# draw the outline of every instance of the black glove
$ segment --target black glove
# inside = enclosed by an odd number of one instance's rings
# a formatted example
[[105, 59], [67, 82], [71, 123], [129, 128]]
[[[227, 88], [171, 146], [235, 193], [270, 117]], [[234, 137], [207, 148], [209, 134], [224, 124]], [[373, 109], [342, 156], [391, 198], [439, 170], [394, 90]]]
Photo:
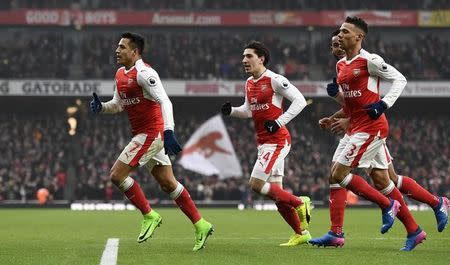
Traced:
[[171, 155], [175, 155], [179, 153], [182, 149], [174, 134], [173, 130], [165, 130], [164, 133], [164, 144], [165, 154]]
[[388, 107], [386, 103], [382, 100], [377, 101], [379, 102], [374, 103], [364, 106], [364, 108], [367, 112], [368, 115], [374, 120], [378, 119], [384, 112]]
[[231, 103], [229, 102], [227, 102], [223, 104], [221, 109], [221, 113], [225, 116], [229, 116], [231, 113]]
[[280, 128], [279, 124], [275, 121], [271, 120], [268, 120], [264, 122], [264, 126], [266, 130], [270, 133], [274, 133]]
[[338, 86], [335, 76], [332, 83], [327, 84], [327, 92], [330, 97], [336, 97], [337, 93], [338, 95], [339, 89], [339, 84]]
[[94, 91], [93, 95], [93, 99], [90, 103], [90, 108], [93, 113], [100, 113], [102, 109], [102, 105], [100, 100], [96, 93]]

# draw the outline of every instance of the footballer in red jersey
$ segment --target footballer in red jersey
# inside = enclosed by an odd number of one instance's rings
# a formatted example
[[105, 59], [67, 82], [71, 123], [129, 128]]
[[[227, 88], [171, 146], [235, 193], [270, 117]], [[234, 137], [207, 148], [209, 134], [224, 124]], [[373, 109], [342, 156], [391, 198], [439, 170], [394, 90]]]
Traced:
[[[390, 162], [390, 157], [386, 148], [385, 143], [389, 128], [384, 112], [393, 105], [401, 93], [406, 84], [406, 78], [393, 67], [385, 62], [380, 56], [368, 52], [362, 49], [362, 42], [368, 32], [368, 27], [366, 22], [360, 18], [354, 17], [348, 17], [340, 28], [338, 36], [341, 49], [345, 51], [345, 57], [339, 60], [336, 66], [337, 74], [337, 80], [327, 86], [328, 94], [339, 98], [338, 102], [344, 102], [350, 121], [350, 127], [349, 136], [332, 169], [331, 175], [332, 181], [338, 183], [342, 187], [346, 188], [361, 196], [378, 204], [382, 210], [382, 222], [381, 233], [386, 233], [392, 225], [396, 215], [404, 224], [408, 234], [405, 246], [401, 250], [410, 251], [426, 238], [426, 233], [419, 227], [410, 213], [400, 192], [389, 178], [387, 169]], [[357, 167], [368, 169], [377, 189], [372, 188], [366, 181], [359, 176], [351, 173], [352, 169]], [[380, 78], [390, 81], [392, 85], [388, 93], [381, 99], [379, 93]], [[323, 237], [309, 241], [314, 244], [319, 242]], [[328, 237], [339, 237], [330, 230]], [[343, 90], [338, 92], [338, 85]], [[390, 200], [383, 196], [386, 195]]]
[[172, 103], [167, 95], [157, 72], [142, 60], [142, 54], [145, 42], [143, 37], [135, 33], [126, 32], [122, 34], [116, 50], [117, 62], [123, 66], [117, 70], [115, 77], [115, 87], [113, 99], [107, 102], [101, 102], [97, 95], [93, 94], [94, 98], [89, 105], [93, 113], [101, 113], [112, 114], [123, 111], [127, 112], [133, 137], [117, 159], [110, 171], [111, 180], [141, 212], [143, 216], [141, 231], [137, 239], [139, 243], [146, 241], [161, 223], [162, 219], [161, 215], [152, 209], [137, 181], [128, 175], [136, 166], [145, 166], [149, 172], [153, 175], [163, 191], [170, 196], [194, 225], [196, 234], [195, 239], [194, 251], [200, 250], [205, 246], [206, 240], [213, 231], [213, 226], [201, 216], [187, 189], [175, 179], [169, 155], [175, 155], [182, 150], [174, 134], [174, 124]]
[[[421, 186], [410, 177], [396, 174], [387, 146], [386, 151], [389, 156], [390, 160], [388, 168], [389, 177], [400, 191], [407, 196], [416, 200], [427, 204], [433, 209], [437, 223], [437, 230], [442, 233], [448, 222], [448, 209], [450, 205], [449, 199], [445, 197], [439, 197], [435, 196]], [[347, 190], [334, 181], [330, 176], [329, 180], [330, 184], [330, 202], [329, 206], [331, 225], [329, 233], [321, 238], [311, 240], [314, 243], [319, 243], [325, 246], [342, 246], [344, 243], [343, 228], [345, 207], [346, 207]], [[334, 133], [345, 133], [343, 138], [340, 140], [332, 159], [332, 168], [350, 136], [351, 128], [349, 124], [348, 112], [343, 104], [343, 108], [329, 117], [322, 118], [318, 123], [322, 129], [327, 129]], [[340, 47], [338, 35], [340, 30], [333, 32], [331, 43], [331, 51], [334, 57], [339, 60], [345, 57], [345, 52]]]
[[[276, 203], [278, 210], [286, 222], [290, 225], [294, 232], [288, 242], [280, 246], [294, 246], [307, 243], [311, 236], [308, 231], [310, 199], [305, 196], [297, 197], [282, 188], [282, 179], [284, 175], [284, 161], [291, 147], [291, 137], [285, 125], [299, 114], [307, 104], [305, 99], [298, 89], [294, 86], [284, 77], [266, 68], [270, 58], [270, 52], [264, 44], [254, 41], [245, 46], [242, 61], [245, 72], [250, 75], [245, 84], [245, 97], [243, 105], [233, 108], [228, 101], [222, 107], [222, 115], [240, 118], [252, 118], [256, 133], [258, 155], [250, 179], [250, 185], [253, 191], [268, 197]], [[283, 114], [283, 101], [285, 97], [292, 103]]]

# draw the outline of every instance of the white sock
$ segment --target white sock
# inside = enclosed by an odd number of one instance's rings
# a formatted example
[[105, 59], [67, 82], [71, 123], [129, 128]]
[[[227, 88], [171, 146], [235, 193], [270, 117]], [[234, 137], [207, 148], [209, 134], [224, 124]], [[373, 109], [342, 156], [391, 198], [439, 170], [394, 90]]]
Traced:
[[267, 195], [269, 192], [270, 188], [270, 184], [267, 182], [266, 182], [261, 189], [260, 193], [264, 195]]
[[343, 182], [339, 183], [340, 186], [344, 188], [350, 183], [353, 177], [353, 174], [349, 173], [342, 181]]
[[398, 175], [397, 186], [398, 189], [401, 189], [403, 178], [403, 176], [402, 175]]
[[119, 190], [123, 191], [121, 192], [125, 192], [130, 188], [131, 188], [134, 183], [134, 179], [128, 176], [129, 177], [126, 177], [124, 181], [120, 184], [118, 186]]
[[384, 189], [380, 191], [383, 195], [387, 195], [391, 193], [395, 187], [395, 185], [391, 180], [389, 184], [385, 189]]
[[177, 186], [174, 191], [173, 191], [169, 194], [170, 198], [173, 198], [171, 199], [176, 200], [180, 195], [183, 191], [184, 190], [184, 186], [181, 183], [177, 182]]

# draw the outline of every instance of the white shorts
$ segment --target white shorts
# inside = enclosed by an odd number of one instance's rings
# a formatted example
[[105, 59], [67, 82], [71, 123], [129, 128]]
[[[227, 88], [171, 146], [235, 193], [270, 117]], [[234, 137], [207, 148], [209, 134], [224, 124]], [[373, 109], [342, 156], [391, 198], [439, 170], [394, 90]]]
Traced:
[[170, 157], [164, 153], [164, 145], [162, 140], [160, 136], [156, 138], [152, 139], [146, 134], [139, 134], [134, 136], [127, 146], [123, 150], [118, 159], [122, 162], [132, 167], [141, 166], [146, 166], [150, 172], [155, 165], [171, 165]]
[[284, 175], [284, 162], [285, 158], [289, 152], [291, 147], [287, 140], [286, 140], [284, 144], [263, 144], [258, 146], [258, 156], [252, 172], [250, 176], [264, 181], [275, 182], [281, 182]]
[[381, 138], [377, 136], [366, 134], [368, 133], [355, 133], [349, 137], [346, 144], [344, 148], [340, 153], [336, 161], [344, 165], [354, 168], [370, 168], [387, 169], [390, 162], [391, 161], [389, 153], [387, 150], [385, 142], [385, 138]]
[[347, 144], [348, 141], [350, 137], [348, 134], [345, 134], [344, 137], [339, 140], [339, 143], [333, 155], [332, 162], [336, 162], [339, 156], [342, 152]]

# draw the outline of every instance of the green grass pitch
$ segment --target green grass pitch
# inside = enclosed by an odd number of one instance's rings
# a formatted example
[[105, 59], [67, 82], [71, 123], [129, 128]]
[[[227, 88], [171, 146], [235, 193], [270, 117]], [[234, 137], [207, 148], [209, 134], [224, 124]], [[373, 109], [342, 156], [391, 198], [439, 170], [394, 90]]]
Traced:
[[[117, 264], [200, 264], [274, 264], [278, 265], [293, 264], [299, 265], [308, 264], [380, 264], [384, 265], [391, 264], [450, 264], [450, 227], [438, 234], [432, 211], [420, 212], [412, 212], [416, 219], [428, 234], [428, 239], [410, 253], [399, 252], [405, 241], [405, 231], [398, 219], [390, 232], [384, 235], [379, 234], [381, 220], [380, 211], [375, 209], [347, 209], [345, 222], [346, 242], [344, 248], [319, 248], [306, 245], [290, 248], [284, 248], [277, 246], [289, 238], [291, 231], [276, 211], [267, 211], [223, 209], [201, 209], [202, 215], [215, 225], [216, 232], [209, 240], [206, 248], [197, 253], [191, 252], [194, 242], [193, 227], [185, 216], [177, 209], [158, 209], [163, 217], [163, 224], [147, 242], [138, 245], [136, 238], [140, 228], [140, 215], [137, 211], [107, 212], [95, 211], [45, 210], [41, 209], [23, 210], [0, 209], [0, 264], [74, 264], [79, 265], [99, 263], [108, 238], [120, 238]], [[310, 230], [313, 236], [319, 236], [329, 230], [328, 209], [315, 209], [312, 213], [312, 221]]]

